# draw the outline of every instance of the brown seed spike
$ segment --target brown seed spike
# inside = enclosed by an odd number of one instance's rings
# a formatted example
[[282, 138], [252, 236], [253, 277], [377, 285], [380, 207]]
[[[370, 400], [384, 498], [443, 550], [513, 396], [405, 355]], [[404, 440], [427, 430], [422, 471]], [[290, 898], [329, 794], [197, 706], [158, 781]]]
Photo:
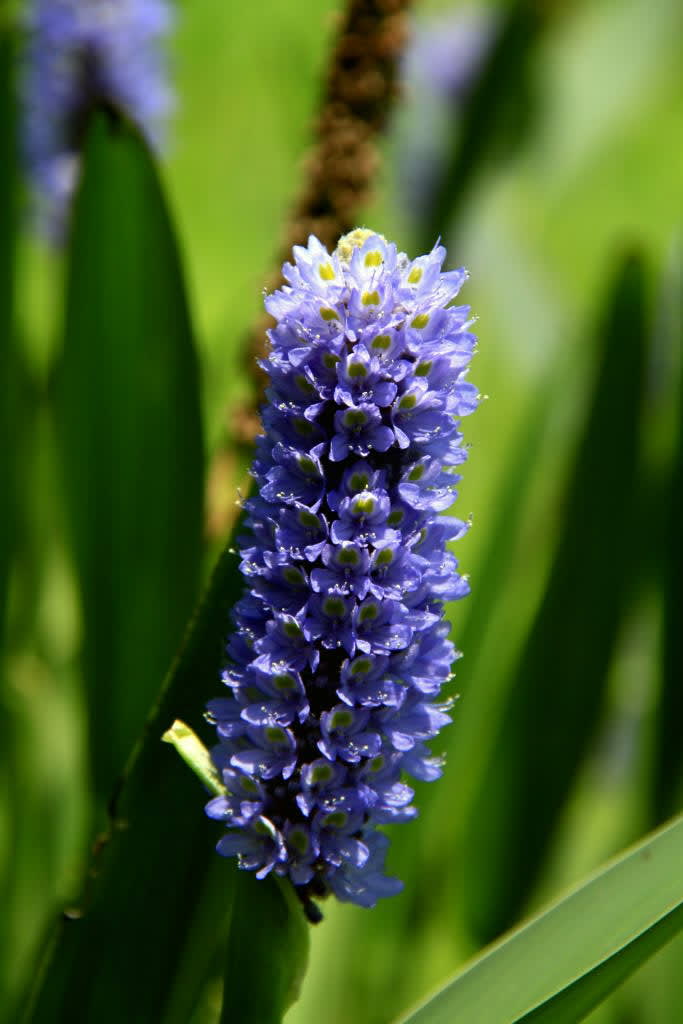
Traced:
[[[332, 252], [340, 237], [356, 227], [360, 212], [368, 204], [373, 178], [380, 162], [375, 140], [384, 130], [398, 94], [398, 63], [408, 38], [407, 15], [413, 0], [349, 0], [345, 13], [339, 19], [339, 33], [330, 57], [323, 100], [315, 123], [316, 140], [304, 162], [305, 181], [284, 230], [280, 251], [276, 254], [275, 265], [279, 268], [289, 256], [293, 245], [305, 245], [310, 234], [314, 235]], [[226, 444], [232, 452], [235, 436], [247, 434], [257, 420], [253, 413], [259, 408], [266, 378], [256, 361], [267, 353], [266, 330], [274, 325], [271, 317], [259, 315], [242, 344], [252, 376], [252, 410], [243, 408], [233, 415]], [[267, 278], [266, 289], [271, 292], [284, 283], [279, 269]], [[224, 521], [219, 509], [209, 508], [211, 523]], [[216, 458], [222, 459], [224, 449], [218, 451]]]

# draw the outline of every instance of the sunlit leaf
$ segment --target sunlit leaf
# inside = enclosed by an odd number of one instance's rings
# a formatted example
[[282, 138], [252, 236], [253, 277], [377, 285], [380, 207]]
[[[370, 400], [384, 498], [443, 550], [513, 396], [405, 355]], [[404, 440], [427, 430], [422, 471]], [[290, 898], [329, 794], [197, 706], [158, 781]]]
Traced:
[[683, 856], [683, 818], [678, 819], [617, 859], [569, 895], [494, 945], [416, 1012], [403, 1019], [403, 1024], [453, 1024], [456, 1020], [474, 1024], [573, 1024], [582, 1018], [633, 971], [683, 927], [683, 881], [680, 869]]

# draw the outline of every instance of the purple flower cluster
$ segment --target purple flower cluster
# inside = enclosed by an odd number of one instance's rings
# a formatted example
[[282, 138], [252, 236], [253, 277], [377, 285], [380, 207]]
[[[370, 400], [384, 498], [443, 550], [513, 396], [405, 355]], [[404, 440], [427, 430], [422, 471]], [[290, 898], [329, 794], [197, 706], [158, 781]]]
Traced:
[[474, 410], [478, 391], [465, 377], [475, 342], [468, 307], [452, 304], [466, 276], [465, 271], [440, 272], [446, 251], [440, 247], [412, 262], [381, 236], [360, 229], [345, 237], [331, 256], [314, 236], [283, 269], [288, 285], [266, 298], [266, 308], [279, 322], [270, 332], [271, 354], [264, 364], [271, 378], [253, 470], [258, 494], [246, 503], [251, 534], [241, 549], [241, 570], [249, 588], [235, 609], [236, 630], [227, 647], [231, 663], [223, 675], [230, 694], [208, 705], [220, 742], [212, 752], [227, 792], [208, 803], [207, 813], [228, 826], [216, 849], [262, 878], [272, 871], [291, 880], [311, 917], [319, 913], [311, 900], [328, 894], [366, 907], [401, 889], [401, 882], [382, 873], [388, 839], [376, 826], [414, 818], [413, 791], [403, 780], [404, 773], [424, 781], [439, 777], [442, 763], [425, 745], [450, 719], [438, 697], [456, 654], [444, 616], [444, 601], [463, 597], [469, 588], [446, 544], [466, 531], [465, 522], [437, 514], [451, 505], [458, 476], [451, 471], [466, 459], [456, 418]]
[[161, 42], [171, 25], [171, 15], [167, 0], [31, 0], [27, 17], [28, 36], [23, 86], [24, 114], [24, 147], [29, 175], [35, 187], [41, 227], [54, 241], [62, 238], [68, 218], [69, 203], [78, 178], [82, 138], [88, 113], [99, 104], [118, 110], [132, 121], [155, 149], [160, 143], [163, 124], [173, 104]]

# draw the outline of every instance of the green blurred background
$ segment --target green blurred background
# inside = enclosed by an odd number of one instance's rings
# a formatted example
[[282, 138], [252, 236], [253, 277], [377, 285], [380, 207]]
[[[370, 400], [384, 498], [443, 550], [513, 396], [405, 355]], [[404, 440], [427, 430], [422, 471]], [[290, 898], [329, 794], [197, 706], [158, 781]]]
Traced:
[[[442, 234], [452, 266], [464, 264], [472, 274], [463, 296], [477, 315], [480, 347], [471, 376], [488, 399], [464, 426], [470, 453], [456, 509], [474, 525], [456, 552], [472, 583], [472, 596], [451, 610], [455, 641], [465, 655], [457, 666], [455, 723], [434, 746], [448, 750], [448, 769], [439, 784], [418, 787], [419, 820], [393, 829], [390, 867], [406, 881], [404, 893], [371, 912], [332, 903], [313, 934], [310, 973], [286, 1024], [384, 1024], [430, 991], [487, 941], [678, 808], [682, 776], [680, 475], [681, 207], [683, 169], [683, 8], [678, 0], [541, 0], [516, 6], [489, 5], [495, 41], [470, 92], [438, 114], [441, 188], [426, 198], [421, 224], [400, 169], [424, 140], [421, 87], [407, 87], [385, 143], [374, 203], [359, 219], [413, 254]], [[103, 819], [90, 766], [83, 665], [88, 617], [77, 583], [59, 457], [59, 362], [64, 260], [21, 229], [15, 283], [15, 335], [5, 445], [12, 453], [11, 547], [0, 704], [0, 873], [3, 1006], [12, 1007], [30, 978], [49, 922], [77, 894], [86, 852]], [[250, 400], [254, 381], [241, 342], [260, 308], [262, 284], [299, 185], [339, 6], [330, 0], [265, 0], [256, 6], [195, 0], [180, 5], [171, 49], [178, 102], [161, 174], [181, 244], [199, 355], [205, 462], [230, 449], [234, 407]], [[590, 1018], [594, 1022], [673, 1024], [683, 1018], [682, 941], [676, 940]], [[139, 576], [140, 550], [124, 548], [120, 576], [142, 595], [141, 630], [154, 628], [154, 586]], [[236, 457], [210, 478], [209, 506], [232, 510], [243, 475]], [[191, 1016], [196, 1023], [217, 1020], [221, 980], [218, 969]], [[415, 25], [434, 25], [464, 9], [463, 4], [417, 3]], [[221, 547], [220, 513], [204, 542], [203, 579]], [[187, 578], [175, 614], [183, 622], [198, 585]], [[201, 696], [192, 725], [201, 731]], [[180, 586], [171, 571], [163, 587]]]

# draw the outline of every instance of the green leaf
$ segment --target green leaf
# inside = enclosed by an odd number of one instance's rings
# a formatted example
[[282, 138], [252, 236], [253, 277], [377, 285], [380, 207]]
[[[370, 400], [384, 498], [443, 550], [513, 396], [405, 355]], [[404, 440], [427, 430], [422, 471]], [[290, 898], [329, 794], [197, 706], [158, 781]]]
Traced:
[[[229, 545], [216, 567], [206, 596], [189, 630], [184, 647], [125, 774], [120, 790], [111, 803], [109, 828], [96, 844], [80, 901], [67, 911], [55, 930], [26, 1018], [36, 1024], [74, 1021], [74, 1007], [78, 1007], [82, 1019], [114, 1024], [123, 1021], [181, 1021], [189, 1019], [177, 1006], [200, 991], [220, 943], [228, 935], [236, 868], [214, 852], [218, 827], [204, 816], [201, 786], [162, 736], [177, 716], [189, 721], [197, 720], [207, 699], [217, 694], [231, 607], [243, 591], [238, 555]], [[183, 977], [183, 991], [176, 991], [177, 978]]]
[[[135, 599], [142, 562], [150, 554], [139, 547], [139, 541], [171, 556], [162, 580], [151, 572], [147, 595], [161, 601], [171, 588], [184, 592], [183, 558], [189, 571], [196, 535], [167, 540], [180, 512], [171, 503], [190, 500], [199, 475], [193, 458], [178, 451], [185, 430], [191, 443], [194, 426], [181, 421], [196, 384], [194, 362], [187, 358], [189, 338], [174, 250], [163, 246], [170, 237], [153, 168], [143, 147], [123, 126], [96, 119], [87, 144], [85, 176], [75, 215], [65, 357], [59, 380], [62, 422], [77, 558], [83, 589], [96, 604], [84, 610], [101, 648], [91, 639], [91, 666], [106, 655], [116, 657], [115, 673], [120, 685], [141, 685], [148, 695], [157, 677], [145, 644], [159, 645], [148, 617], [144, 631], [134, 616], [150, 609]], [[181, 738], [172, 725], [178, 719], [196, 723], [207, 700], [218, 691], [231, 608], [243, 590], [237, 552], [228, 544], [181, 653], [109, 805], [109, 826], [96, 842], [83, 892], [55, 929], [26, 1012], [26, 1021], [71, 1022], [76, 1006], [82, 1018], [104, 1024], [130, 1020], [185, 1024], [200, 998], [222, 946], [249, 949], [258, 963], [272, 961], [267, 1013], [283, 1012], [293, 996], [302, 965], [305, 924], [300, 906], [273, 878], [259, 884], [255, 899], [242, 893], [254, 881], [214, 851], [221, 830], [204, 815], [201, 786], [163, 738], [169, 731], [195, 763], [198, 751], [187, 733]], [[116, 333], [111, 323], [137, 333], [137, 345], [144, 350], [140, 327], [147, 324], [156, 361], [163, 364], [162, 346], [178, 333], [166, 383], [176, 387], [176, 422], [166, 422], [167, 436], [136, 418], [122, 400], [131, 364], [134, 369], [131, 402], [144, 392], [150, 417], [156, 396], [143, 390], [156, 380], [139, 350], [123, 338], [124, 357], [112, 348]], [[121, 475], [116, 512], [92, 504], [93, 494], [111, 495], [109, 459], [100, 459], [105, 444]], [[151, 482], [141, 477], [144, 466], [152, 479], [170, 465], [166, 495], [150, 500]], [[102, 343], [98, 328], [105, 313], [112, 318], [105, 328], [106, 350], [97, 357], [86, 348], [86, 337]], [[135, 513], [167, 538], [130, 536], [139, 525]], [[113, 752], [98, 768], [101, 788], [116, 765]], [[124, 678], [121, 648], [142, 658], [144, 669], [130, 661]], [[95, 729], [104, 729], [103, 710], [96, 707]], [[237, 992], [232, 977], [231, 996], [246, 1005], [244, 991]], [[271, 943], [272, 934], [288, 937], [276, 950]], [[133, 448], [133, 439], [149, 455], [144, 461]], [[111, 415], [118, 417], [119, 432], [107, 425]], [[91, 692], [92, 699], [101, 692], [101, 677]], [[174, 285], [174, 295], [162, 289], [164, 283]], [[234, 897], [243, 909], [233, 916]], [[105, 394], [86, 386], [93, 380]], [[155, 309], [159, 321], [147, 322]], [[125, 196], [120, 209], [116, 194]]]
[[2, 496], [3, 512], [0, 516], [0, 641], [3, 634], [7, 588], [12, 547], [14, 508], [14, 475], [12, 410], [15, 399], [13, 384], [15, 362], [13, 318], [14, 266], [16, 226], [16, 132], [13, 97], [14, 93], [14, 78], [12, 73], [14, 56], [13, 34], [0, 15], [0, 492]]
[[610, 660], [632, 571], [627, 553], [633, 536], [637, 469], [639, 456], [639, 417], [647, 338], [644, 272], [640, 258], [631, 254], [624, 259], [597, 336], [602, 345], [600, 363], [564, 509], [564, 525], [544, 595], [517, 666], [515, 684], [506, 690], [496, 737], [465, 828], [464, 910], [474, 934], [487, 941], [515, 922], [535, 882], [560, 813], [600, 715]]
[[402, 1024], [450, 1024], [459, 1021], [475, 1024], [575, 1024], [642, 963], [683, 927], [683, 818], [679, 818], [608, 865], [579, 888], [487, 950], [423, 1006], [403, 1020]]
[[242, 873], [237, 883], [233, 923], [228, 943], [221, 1024], [280, 1024], [284, 1013], [297, 998], [307, 963], [309, 940], [309, 927], [290, 884], [276, 879], [258, 880], [250, 874]]
[[84, 628], [83, 666], [86, 688], [93, 776], [100, 800], [108, 796], [182, 639], [182, 632], [196, 597], [201, 549], [203, 451], [200, 414], [198, 367], [177, 245], [155, 166], [143, 141], [117, 117], [97, 113], [91, 120], [85, 148], [82, 181], [74, 208], [70, 246], [63, 349], [56, 380], [58, 425], [73, 548], [82, 600]]

